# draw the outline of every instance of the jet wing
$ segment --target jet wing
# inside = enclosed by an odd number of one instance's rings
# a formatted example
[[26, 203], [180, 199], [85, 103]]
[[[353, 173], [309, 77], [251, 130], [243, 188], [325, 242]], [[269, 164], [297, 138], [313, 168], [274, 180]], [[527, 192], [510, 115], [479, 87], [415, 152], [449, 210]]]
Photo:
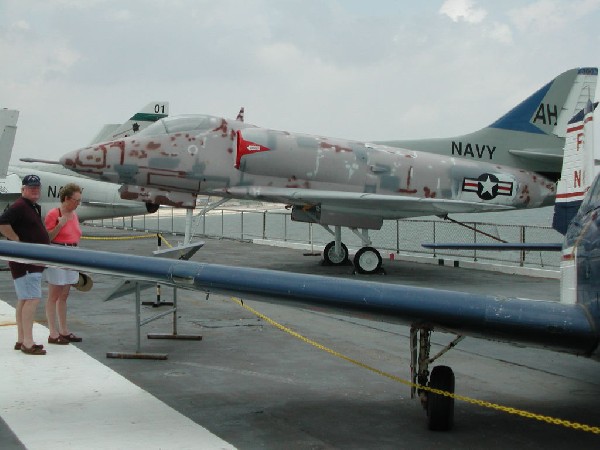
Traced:
[[465, 250], [510, 251], [561, 251], [563, 244], [561, 243], [480, 243], [476, 244], [460, 243], [422, 243], [422, 247], [429, 249], [438, 249]]
[[249, 187], [234, 187], [225, 189], [221, 191], [215, 191], [214, 195], [303, 206], [313, 206], [318, 205], [325, 206], [329, 209], [344, 212], [353, 212], [357, 214], [378, 215], [387, 219], [456, 213], [510, 210], [515, 208], [509, 206], [493, 204], [431, 198], [422, 198], [406, 196], [386, 195], [370, 193], [332, 191], [295, 188], [276, 188], [260, 186], [253, 186]]
[[99, 273], [135, 280], [155, 281], [167, 285], [196, 290], [235, 294], [256, 300], [317, 305], [343, 312], [355, 311], [384, 320], [429, 325], [471, 335], [550, 348], [578, 354], [590, 354], [598, 344], [596, 334], [584, 306], [577, 304], [564, 304], [557, 302], [488, 296], [416, 287], [243, 267], [237, 267], [185, 261], [43, 245], [0, 241], [0, 259], [38, 263]]
[[0, 203], [4, 204], [5, 203], [12, 203], [22, 196], [21, 195], [20, 193], [0, 193]]
[[554, 154], [550, 153], [551, 149], [524, 149], [522, 150], [509, 150], [509, 153], [522, 158], [540, 161], [546, 163], [554, 163], [562, 161], [563, 155], [561, 154]]

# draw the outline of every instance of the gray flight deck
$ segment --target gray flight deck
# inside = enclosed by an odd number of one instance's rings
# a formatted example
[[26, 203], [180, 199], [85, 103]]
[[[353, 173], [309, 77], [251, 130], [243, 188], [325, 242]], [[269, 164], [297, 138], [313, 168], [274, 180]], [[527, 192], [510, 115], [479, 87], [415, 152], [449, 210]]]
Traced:
[[[455, 429], [448, 433], [427, 431], [424, 411], [405, 385], [323, 351], [279, 329], [224, 296], [178, 290], [178, 334], [203, 335], [202, 341], [146, 339], [146, 333], [170, 333], [170, 315], [142, 327], [141, 352], [168, 354], [167, 360], [123, 359], [106, 358], [108, 352], [134, 352], [136, 348], [134, 295], [105, 303], [101, 300], [120, 280], [94, 274], [94, 288], [88, 293], [73, 291], [69, 301], [70, 329], [85, 339], [75, 346], [230, 444], [241, 449], [293, 449], [510, 448], [599, 448], [600, 435], [545, 423], [456, 400]], [[467, 338], [438, 361], [455, 369], [457, 394], [545, 415], [600, 427], [600, 365], [595, 361], [552, 352]], [[409, 327], [331, 313], [312, 307], [298, 307], [247, 300], [243, 303], [298, 333], [352, 359], [398, 377], [409, 379]], [[531, 277], [432, 264], [420, 264], [397, 260], [383, 262], [388, 274], [359, 278], [470, 292], [559, 300], [559, 281], [555, 278]], [[208, 240], [192, 260], [352, 278], [352, 267], [321, 267], [319, 256], [305, 255], [305, 251], [226, 240]], [[81, 247], [147, 255], [157, 248], [157, 238], [84, 240]], [[3, 449], [24, 448], [5, 421], [0, 421], [0, 445]], [[1, 271], [0, 298], [14, 307], [15, 296], [9, 272]], [[142, 233], [84, 226], [85, 236], [123, 237]], [[144, 318], [169, 308], [142, 306]], [[143, 290], [143, 301], [155, 301], [156, 289]], [[433, 340], [437, 344], [449, 342], [449, 335], [435, 332]], [[172, 288], [161, 288], [161, 301], [171, 300]], [[43, 307], [38, 308], [37, 322], [46, 325]], [[65, 434], [69, 432], [69, 410], [64, 415]], [[165, 236], [174, 246], [182, 237]], [[42, 358], [51, 358], [55, 347], [46, 345], [49, 354]], [[53, 388], [68, 390], [70, 386], [58, 385]], [[114, 442], [113, 448], [125, 447], [123, 443]], [[30, 431], [43, 434], [43, 427]]]

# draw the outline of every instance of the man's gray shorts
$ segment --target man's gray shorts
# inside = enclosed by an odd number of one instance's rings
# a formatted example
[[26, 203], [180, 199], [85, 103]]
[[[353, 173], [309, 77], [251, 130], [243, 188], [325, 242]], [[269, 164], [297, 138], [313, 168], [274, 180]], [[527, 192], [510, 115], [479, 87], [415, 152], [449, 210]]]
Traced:
[[41, 299], [42, 291], [42, 272], [34, 272], [32, 273], [28, 273], [24, 276], [21, 277], [14, 280], [15, 289], [18, 300], [37, 299]]

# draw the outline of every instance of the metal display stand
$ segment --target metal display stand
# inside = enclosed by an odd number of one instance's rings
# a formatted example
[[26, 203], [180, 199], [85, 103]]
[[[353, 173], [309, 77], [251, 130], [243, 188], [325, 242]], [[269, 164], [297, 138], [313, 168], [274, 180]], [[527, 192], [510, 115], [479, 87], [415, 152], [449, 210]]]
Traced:
[[[155, 301], [146, 301], [142, 302], [142, 305], [147, 306], [157, 307], [164, 306], [174, 306], [174, 302], [166, 302], [161, 300], [161, 285], [158, 283], [156, 283], [156, 297]], [[152, 254], [156, 255], [161, 251], [162, 239], [160, 235], [161, 234], [157, 234], [157, 250]], [[167, 252], [171, 250], [170, 248]]]
[[[148, 339], [203, 340], [201, 335], [182, 335], [177, 333], [177, 287], [173, 287], [173, 297], [172, 308], [142, 320], [141, 311], [141, 306], [148, 303], [141, 301], [141, 291], [152, 287], [157, 284], [144, 281], [131, 281], [127, 280], [112, 291], [103, 301], [107, 301], [116, 299], [134, 292], [136, 308], [135, 316], [136, 328], [136, 349], [135, 353], [118, 352], [107, 352], [107, 358], [131, 359], [144, 359], [167, 360], [167, 353], [141, 353], [141, 327], [147, 324], [170, 314], [172, 314], [172, 333], [152, 333], [147, 335]], [[204, 242], [197, 242], [197, 243], [176, 247], [163, 251], [153, 252], [155, 256], [168, 257], [186, 260], [190, 258], [198, 249], [204, 245]], [[164, 305], [168, 302], [161, 302]], [[149, 303], [154, 306], [153, 302]]]

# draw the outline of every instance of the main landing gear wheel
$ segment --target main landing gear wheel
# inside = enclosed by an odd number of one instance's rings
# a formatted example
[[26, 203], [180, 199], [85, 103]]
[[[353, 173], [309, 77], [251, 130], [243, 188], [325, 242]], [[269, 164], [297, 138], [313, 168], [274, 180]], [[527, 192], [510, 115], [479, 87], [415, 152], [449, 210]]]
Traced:
[[363, 274], [372, 274], [377, 272], [381, 269], [382, 263], [382, 258], [379, 252], [375, 248], [371, 247], [363, 247], [356, 253], [353, 261], [357, 272]]
[[340, 254], [336, 253], [335, 245], [335, 241], [331, 241], [331, 242], [327, 244], [324, 250], [324, 259], [326, 264], [331, 265], [342, 265], [347, 264], [349, 259], [348, 254], [348, 250], [346, 245], [342, 243], [340, 244], [341, 250]]
[[[428, 428], [435, 431], [448, 431], [453, 428], [454, 410], [454, 398], [434, 393], [427, 391], [427, 406]], [[454, 374], [451, 368], [447, 366], [435, 366], [430, 374], [429, 387], [453, 393], [455, 389], [455, 379]]]

